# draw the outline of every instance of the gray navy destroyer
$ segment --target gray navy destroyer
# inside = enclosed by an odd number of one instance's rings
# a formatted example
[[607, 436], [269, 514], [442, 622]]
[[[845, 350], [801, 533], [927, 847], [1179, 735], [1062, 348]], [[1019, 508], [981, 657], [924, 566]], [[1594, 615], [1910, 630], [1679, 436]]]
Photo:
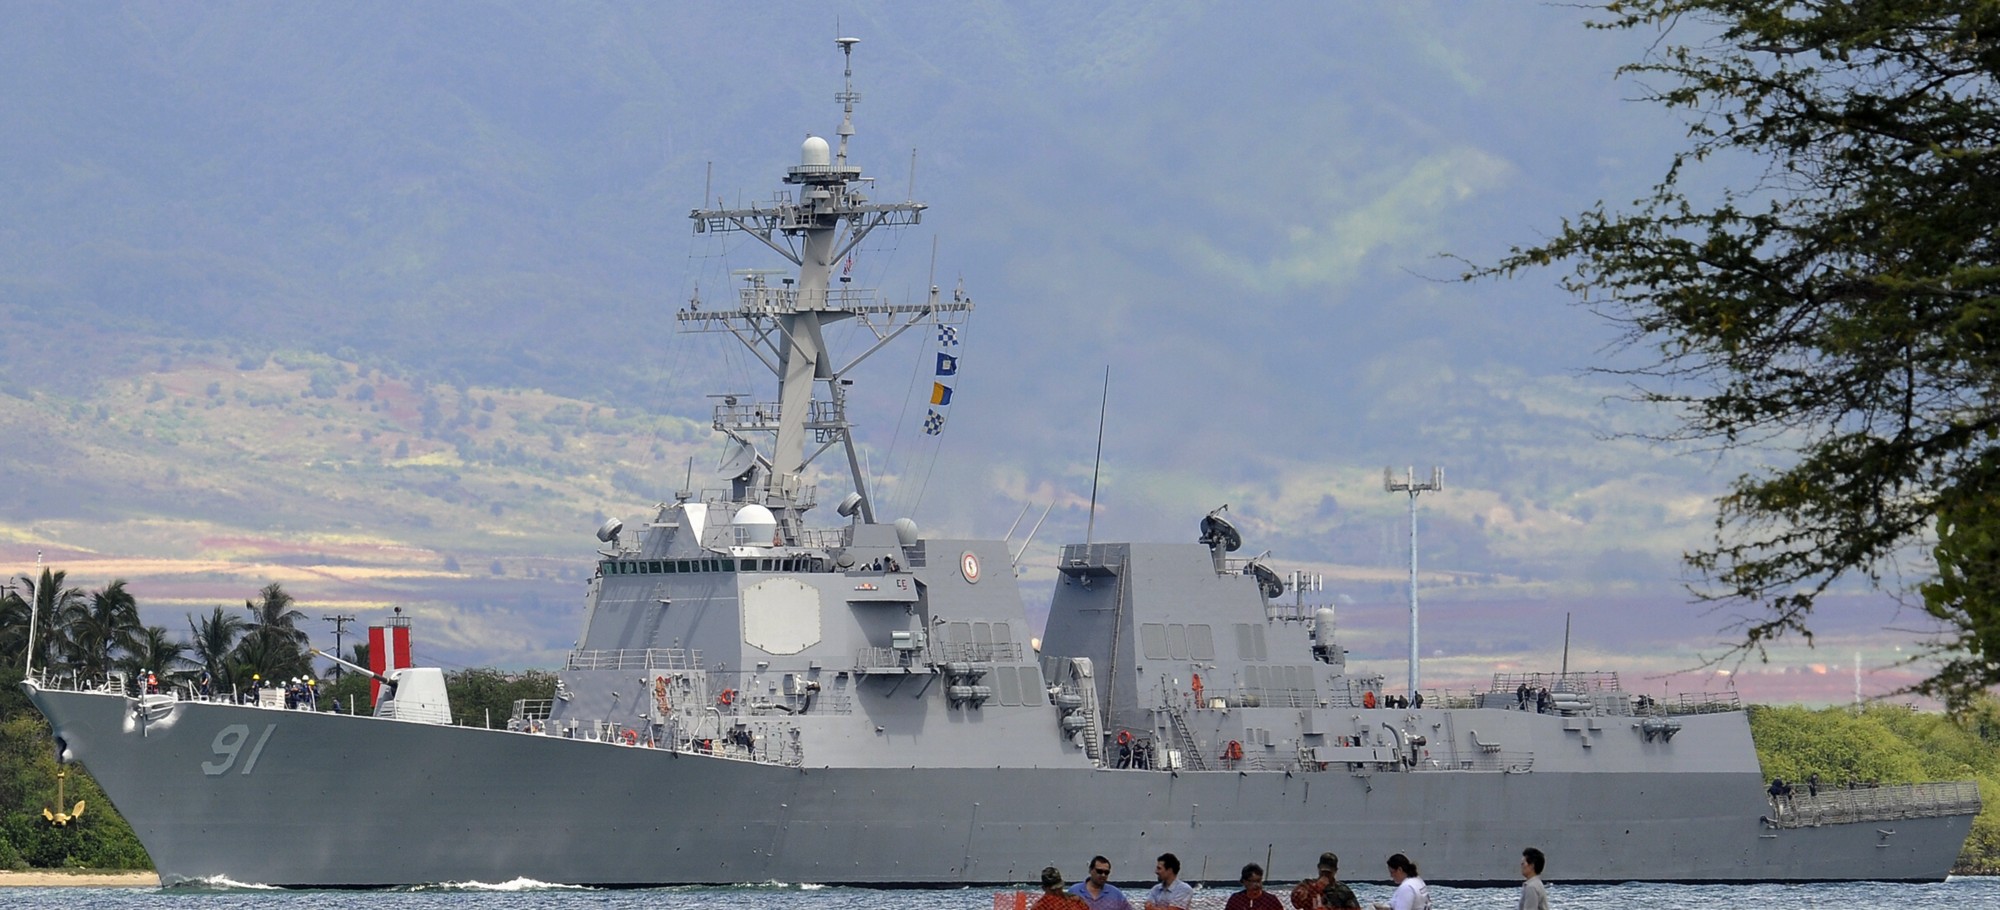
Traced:
[[[372, 717], [128, 690], [121, 679], [84, 685], [29, 673], [27, 693], [52, 724], [61, 760], [83, 762], [137, 833], [166, 884], [200, 880], [343, 887], [522, 880], [608, 886], [781, 882], [913, 886], [1020, 883], [1100, 853], [1133, 870], [1172, 850], [1190, 879], [1229, 880], [1244, 861], [1269, 861], [1271, 881], [1309, 877], [1319, 852], [1333, 849], [1364, 871], [1392, 851], [1415, 856], [1433, 883], [1516, 884], [1521, 847], [1541, 846], [1562, 882], [1940, 880], [1949, 872], [1980, 803], [1971, 782], [1768, 795], [1744, 712], [1729, 696], [1657, 701], [1622, 690], [1614, 673], [1496, 675], [1486, 691], [1408, 699], [1349, 667], [1333, 609], [1306, 603], [1310, 582], [1238, 553], [1243, 539], [1224, 511], [1194, 504], [1184, 542], [1064, 545], [1040, 647], [1032, 638], [1008, 540], [952, 539], [876, 514], [852, 434], [845, 387], [856, 364], [907, 332], [948, 334], [973, 308], [962, 292], [891, 304], [835, 272], [870, 231], [918, 223], [922, 203], [871, 201], [872, 185], [847, 158], [856, 100], [849, 63], [836, 146], [811, 137], [770, 202], [692, 212], [694, 231], [747, 233], [796, 267], [746, 272], [732, 301], [694, 301], [676, 315], [682, 331], [731, 333], [776, 374], [776, 399], [719, 396], [711, 418], [729, 453], [715, 491], [683, 491], [634, 522], [603, 526], [577, 643], [548, 702], [522, 702], [503, 730], [451, 725], [439, 670], [390, 668]], [[838, 323], [863, 340], [848, 352], [828, 346]], [[813, 521], [822, 483], [840, 497], [824, 521]], [[809, 474], [822, 455], [848, 469]]]

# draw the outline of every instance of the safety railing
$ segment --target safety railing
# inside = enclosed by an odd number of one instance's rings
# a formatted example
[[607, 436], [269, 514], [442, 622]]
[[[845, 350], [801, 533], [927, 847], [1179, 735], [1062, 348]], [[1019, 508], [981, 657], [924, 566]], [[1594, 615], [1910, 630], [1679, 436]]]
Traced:
[[1724, 713], [1741, 710], [1740, 698], [1735, 691], [1715, 693], [1683, 693], [1674, 702], [1656, 702], [1668, 715], [1693, 714]]
[[1815, 795], [1797, 792], [1772, 798], [1773, 815], [1766, 817], [1779, 827], [1792, 828], [1837, 824], [1977, 814], [1982, 806], [1977, 783], [1973, 781], [1953, 781], [1832, 790], [1822, 789]]
[[616, 650], [573, 650], [568, 659], [567, 668], [575, 670], [698, 670], [701, 666], [700, 652], [686, 649], [620, 649]]

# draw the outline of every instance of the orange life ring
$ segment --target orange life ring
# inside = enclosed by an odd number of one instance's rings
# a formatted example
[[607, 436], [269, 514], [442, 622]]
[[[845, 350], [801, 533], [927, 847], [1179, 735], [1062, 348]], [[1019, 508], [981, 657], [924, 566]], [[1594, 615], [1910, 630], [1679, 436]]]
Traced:
[[732, 688], [726, 688], [719, 693], [717, 698], [718, 704], [725, 707], [732, 705], [737, 692]]
[[1243, 751], [1240, 742], [1233, 740], [1228, 743], [1223, 754], [1223, 759], [1230, 761], [1236, 761], [1242, 759], [1243, 755]]
[[638, 737], [636, 731], [628, 728], [623, 732], [623, 738], [627, 746], [636, 745]]
[[1132, 741], [1133, 737], [1129, 730], [1121, 730], [1116, 738], [1119, 745], [1129, 745]]

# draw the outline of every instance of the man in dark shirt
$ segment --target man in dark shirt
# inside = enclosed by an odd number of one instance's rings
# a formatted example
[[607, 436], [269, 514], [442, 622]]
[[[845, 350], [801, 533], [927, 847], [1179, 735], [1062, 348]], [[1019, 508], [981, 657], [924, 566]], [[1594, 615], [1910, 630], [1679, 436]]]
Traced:
[[1242, 890], [1230, 895], [1224, 910], [1285, 910], [1277, 897], [1263, 889], [1264, 871], [1259, 864], [1251, 863], [1243, 867], [1241, 878]]

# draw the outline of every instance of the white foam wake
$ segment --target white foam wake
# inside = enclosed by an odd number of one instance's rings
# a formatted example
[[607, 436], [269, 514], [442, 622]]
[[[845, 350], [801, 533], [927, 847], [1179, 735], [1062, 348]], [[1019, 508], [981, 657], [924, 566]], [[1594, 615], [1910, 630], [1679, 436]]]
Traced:
[[430, 887], [455, 890], [500, 892], [513, 892], [551, 890], [592, 890], [586, 886], [545, 882], [525, 877], [519, 877], [503, 883], [492, 883], [472, 881], [462, 882], [444, 882]]
[[222, 875], [214, 875], [187, 880], [177, 883], [177, 887], [185, 887], [208, 888], [228, 890], [284, 890], [278, 886], [268, 884], [239, 882]]

